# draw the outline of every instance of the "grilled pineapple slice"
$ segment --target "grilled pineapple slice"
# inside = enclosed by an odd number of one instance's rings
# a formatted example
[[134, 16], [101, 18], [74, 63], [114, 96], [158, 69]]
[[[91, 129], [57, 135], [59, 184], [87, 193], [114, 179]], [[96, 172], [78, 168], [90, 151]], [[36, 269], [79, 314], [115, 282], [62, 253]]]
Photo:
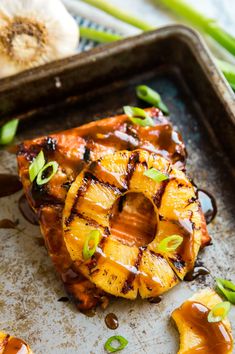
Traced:
[[33, 354], [33, 353], [27, 344], [22, 340], [9, 335], [2, 332], [0, 332], [0, 354], [5, 354], [9, 353], [10, 354]]
[[232, 353], [233, 345], [233, 341], [231, 328], [229, 320], [226, 317], [222, 322], [212, 323], [208, 322], [207, 317], [210, 310], [216, 305], [222, 301], [219, 295], [212, 289], [205, 289], [197, 293], [184, 303], [177, 309], [173, 311], [172, 316], [178, 328], [180, 335], [180, 348], [177, 354], [191, 354], [195, 353], [210, 354], [228, 354]]
[[[182, 279], [187, 272], [192, 268], [201, 244], [201, 231], [202, 219], [199, 205], [192, 185], [186, 177], [184, 173], [176, 169], [165, 159], [155, 154], [142, 150], [131, 151], [123, 151], [108, 155], [93, 163], [80, 173], [68, 192], [63, 215], [64, 240], [69, 253], [74, 263], [81, 273], [104, 291], [113, 295], [131, 299], [135, 299], [138, 293], [144, 298], [158, 296], [178, 283], [178, 277]], [[136, 243], [129, 244], [123, 239], [118, 238], [113, 234], [110, 225], [110, 217], [115, 203], [122, 198], [131, 194], [144, 196], [152, 203], [157, 223], [153, 240], [148, 245]], [[90, 259], [84, 261], [83, 254], [84, 242], [92, 230], [98, 230], [100, 234], [99, 243], [95, 253]], [[174, 251], [168, 254], [158, 250], [158, 245], [162, 239], [175, 234], [183, 236], [183, 243]], [[144, 172], [152, 167], [169, 176], [168, 180], [157, 182], [144, 175]], [[133, 219], [131, 219], [128, 232], [131, 232]]]

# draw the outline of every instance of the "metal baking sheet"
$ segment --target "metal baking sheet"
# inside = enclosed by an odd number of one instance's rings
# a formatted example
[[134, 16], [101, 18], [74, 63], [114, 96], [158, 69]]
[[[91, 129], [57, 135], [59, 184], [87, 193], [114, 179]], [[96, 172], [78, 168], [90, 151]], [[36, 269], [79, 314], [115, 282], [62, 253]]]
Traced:
[[[216, 69], [206, 48], [197, 34], [183, 26], [170, 26], [159, 30], [103, 47], [97, 48], [89, 52], [36, 69], [2, 81], [0, 91], [0, 101], [2, 122], [18, 115], [22, 120], [17, 141], [80, 125], [88, 121], [107, 116], [113, 113], [120, 113], [123, 105], [142, 105], [136, 98], [134, 89], [137, 84], [144, 83], [156, 88], [163, 97], [171, 112], [170, 119], [182, 133], [188, 152], [187, 171], [199, 187], [208, 191], [217, 199], [218, 213], [215, 219], [208, 227], [213, 239], [213, 244], [200, 253], [199, 258], [212, 273], [204, 278], [198, 278], [192, 282], [183, 282], [164, 295], [160, 304], [151, 304], [146, 301], [128, 301], [120, 299], [114, 300], [105, 311], [97, 310], [95, 317], [89, 318], [78, 312], [72, 303], [57, 301], [65, 294], [60, 280], [41, 241], [40, 227], [31, 225], [23, 218], [18, 209], [18, 199], [22, 195], [22, 191], [1, 200], [0, 219], [6, 218], [20, 221], [16, 230], [0, 230], [1, 249], [0, 256], [0, 329], [24, 339], [29, 343], [36, 354], [100, 354], [105, 353], [103, 346], [106, 339], [115, 334], [124, 335], [130, 342], [122, 354], [172, 354], [177, 352], [179, 337], [170, 317], [170, 313], [194, 292], [208, 286], [214, 286], [214, 277], [219, 276], [235, 280], [234, 252], [235, 248], [235, 224], [234, 213], [235, 193], [234, 182], [235, 160], [235, 100], [232, 92]], [[0, 173], [16, 173], [16, 157], [5, 149], [0, 151]], [[105, 315], [113, 311], [119, 319], [119, 328], [114, 331], [108, 330], [104, 321]], [[233, 308], [230, 314], [231, 323], [235, 329], [235, 312]]]

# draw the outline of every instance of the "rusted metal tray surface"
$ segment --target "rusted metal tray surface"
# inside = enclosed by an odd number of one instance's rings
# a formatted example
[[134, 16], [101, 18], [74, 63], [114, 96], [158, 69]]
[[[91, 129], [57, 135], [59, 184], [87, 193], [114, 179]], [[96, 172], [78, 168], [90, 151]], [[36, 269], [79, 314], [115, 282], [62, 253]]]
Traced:
[[[188, 150], [187, 172], [199, 187], [208, 191], [216, 198], [218, 209], [217, 218], [208, 226], [213, 239], [213, 245], [200, 252], [199, 258], [210, 271], [210, 275], [198, 278], [192, 282], [183, 282], [165, 295], [159, 305], [139, 300], [133, 302], [122, 300], [113, 301], [106, 311], [97, 310], [97, 314], [91, 319], [77, 312], [73, 304], [57, 301], [65, 294], [60, 280], [54, 269], [41, 240], [40, 230], [26, 221], [18, 210], [18, 200], [23, 191], [1, 200], [0, 219], [7, 218], [13, 220], [19, 219], [18, 229], [12, 230], [0, 230], [1, 243], [0, 264], [1, 289], [0, 308], [0, 317], [1, 329], [21, 337], [30, 343], [35, 353], [60, 354], [95, 354], [104, 353], [103, 345], [107, 338], [115, 334], [124, 335], [129, 341], [129, 345], [122, 353], [143, 354], [172, 354], [177, 352], [178, 344], [178, 335], [170, 318], [170, 313], [195, 291], [214, 284], [214, 277], [218, 276], [235, 279], [234, 251], [235, 247], [235, 223], [234, 214], [235, 192], [234, 184], [235, 158], [235, 99], [232, 92], [216, 69], [206, 49], [196, 33], [182, 26], [171, 26], [114, 44], [97, 48], [89, 52], [30, 71], [9, 79], [2, 80], [0, 92], [1, 121], [7, 120], [18, 114], [22, 119], [17, 140], [21, 140], [80, 125], [89, 121], [121, 112], [123, 105], [144, 105], [135, 97], [135, 85], [142, 83], [147, 84], [159, 91], [171, 112], [170, 119], [182, 133]], [[16, 173], [16, 156], [3, 149], [0, 153], [0, 173]], [[119, 328], [114, 331], [107, 329], [104, 322], [105, 315], [113, 311], [119, 319]], [[233, 308], [230, 318], [235, 329], [235, 312]]]

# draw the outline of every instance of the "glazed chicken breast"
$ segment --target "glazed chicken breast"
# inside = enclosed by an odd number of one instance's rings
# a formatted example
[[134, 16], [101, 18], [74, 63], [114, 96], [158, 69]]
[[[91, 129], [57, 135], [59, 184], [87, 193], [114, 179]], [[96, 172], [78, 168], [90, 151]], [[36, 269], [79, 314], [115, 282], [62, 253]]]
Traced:
[[[159, 281], [164, 292], [178, 282], [193, 266], [199, 247], [203, 247], [211, 241], [207, 232], [205, 219], [195, 193], [195, 189], [182, 171], [185, 171], [186, 150], [181, 136], [156, 107], [146, 110], [154, 122], [154, 126], [144, 127], [133, 124], [127, 116], [123, 115], [100, 120], [66, 131], [24, 142], [19, 146], [17, 157], [20, 176], [28, 202], [37, 215], [48, 252], [57, 270], [60, 274], [63, 282], [68, 293], [80, 310], [87, 310], [99, 304], [103, 307], [107, 306], [109, 294], [131, 298], [137, 297], [127, 291], [125, 296], [125, 283], [127, 279], [132, 279], [132, 284], [138, 281], [132, 271], [126, 273], [115, 261], [108, 268], [121, 274], [119, 288], [103, 286], [108, 283], [107, 277], [96, 274], [96, 281], [90, 274], [79, 261], [73, 254], [71, 246], [67, 240], [68, 233], [72, 234], [67, 213], [76, 196], [70, 191], [80, 191], [83, 187], [84, 180], [78, 179], [86, 173], [93, 173], [94, 167], [99, 165], [100, 161], [104, 161], [113, 168], [112, 174], [119, 172], [122, 165], [132, 159], [136, 152], [144, 158], [156, 161], [170, 170], [181, 176], [184, 181], [180, 184], [179, 180], [170, 183], [172, 190], [165, 196], [170, 198], [164, 202], [165, 207], [175, 198], [181, 197], [188, 190], [182, 203], [181, 208], [185, 207], [189, 224], [175, 220], [171, 214], [172, 224], [165, 222], [158, 210], [153, 214], [156, 206], [144, 193], [134, 190], [129, 193], [125, 192], [115, 181], [109, 181], [111, 188], [104, 190], [102, 177], [97, 177], [96, 189], [90, 189], [90, 195], [85, 195], [80, 201], [83, 206], [81, 212], [88, 213], [88, 218], [92, 219], [90, 213], [87, 198], [95, 200], [102, 199], [99, 208], [94, 211], [95, 216], [102, 218], [107, 200], [113, 200], [105, 217], [109, 222], [109, 231], [106, 227], [107, 234], [111, 229], [113, 236], [112, 242], [119, 240], [123, 247], [120, 251], [127, 259], [130, 247], [135, 243], [135, 250], [148, 249], [141, 257], [143, 270], [142, 275], [152, 271], [162, 277]], [[158, 237], [163, 237], [167, 232], [171, 234], [176, 233], [184, 234], [184, 244], [191, 238], [191, 254], [184, 251], [183, 246], [170, 257], [158, 254], [157, 264], [153, 250], [149, 244], [153, 246], [157, 230], [162, 230]], [[54, 161], [58, 162], [58, 170], [51, 180], [46, 184], [38, 186], [36, 182], [31, 182], [29, 176], [29, 167], [41, 150], [47, 162]], [[161, 293], [153, 286], [148, 286], [144, 277], [142, 281], [145, 286], [142, 297], [148, 297]], [[121, 159], [114, 164], [111, 156], [119, 156], [118, 151], [126, 151]], [[108, 251], [112, 253], [116, 246], [112, 245]], [[138, 259], [137, 252], [133, 257], [133, 262]], [[127, 169], [122, 171], [123, 176], [127, 176]], [[151, 185], [150, 180], [145, 180], [146, 185]], [[93, 221], [92, 228], [96, 229], [97, 225]], [[170, 210], [165, 210], [164, 214], [171, 213]], [[137, 285], [136, 294], [141, 291]], [[103, 272], [107, 271], [107, 267], [103, 266]], [[78, 221], [79, 212], [74, 219]], [[139, 168], [137, 163], [133, 171]], [[131, 223], [132, 227], [124, 227]], [[104, 225], [101, 233], [106, 229]], [[81, 227], [77, 232], [81, 234]], [[146, 277], [153, 277], [155, 273]], [[148, 158], [144, 155], [146, 150]], [[198, 235], [194, 238], [196, 230]], [[92, 184], [95, 180], [91, 177]], [[108, 160], [104, 159], [109, 156]]]

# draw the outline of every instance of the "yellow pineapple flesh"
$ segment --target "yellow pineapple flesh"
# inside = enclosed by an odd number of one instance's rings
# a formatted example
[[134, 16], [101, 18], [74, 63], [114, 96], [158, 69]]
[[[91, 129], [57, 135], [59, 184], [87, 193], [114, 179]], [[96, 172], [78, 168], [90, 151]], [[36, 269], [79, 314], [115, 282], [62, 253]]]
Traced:
[[[142, 298], [157, 296], [168, 290], [179, 282], [193, 266], [199, 250], [202, 236], [201, 228], [202, 220], [200, 206], [195, 194], [194, 188], [183, 172], [177, 170], [165, 159], [155, 154], [142, 150], [130, 151], [121, 151], [104, 157], [93, 163], [79, 174], [68, 192], [63, 213], [63, 222], [64, 238], [67, 249], [74, 263], [82, 274], [101, 289], [110, 294], [131, 299], [135, 299], [139, 293]], [[86, 240], [92, 230], [98, 230], [100, 234], [95, 254], [88, 260], [83, 259], [83, 248]], [[175, 234], [182, 236], [184, 242], [178, 248], [170, 252], [159, 251], [158, 246], [162, 239]], [[143, 175], [151, 167], [168, 176], [166, 180], [160, 182]]]

